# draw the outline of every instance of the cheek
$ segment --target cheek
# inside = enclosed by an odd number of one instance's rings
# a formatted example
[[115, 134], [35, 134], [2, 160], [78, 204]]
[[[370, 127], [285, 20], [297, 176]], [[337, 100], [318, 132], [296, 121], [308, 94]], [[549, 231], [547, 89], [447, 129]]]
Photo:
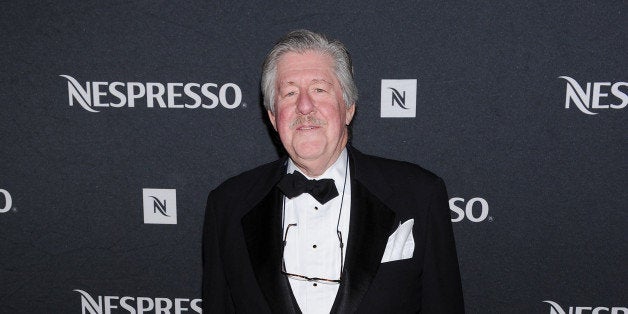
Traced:
[[290, 115], [284, 111], [282, 112], [280, 112], [278, 116], [278, 123], [280, 127], [285, 127], [289, 125], [290, 121]]
[[329, 114], [330, 120], [333, 120], [335, 124], [336, 123], [340, 124], [344, 124], [344, 123], [346, 119], [346, 113], [343, 107], [340, 107], [338, 104], [330, 109]]
[[292, 122], [293, 118], [291, 114], [285, 111], [282, 111], [278, 113], [276, 121], [277, 125], [276, 124], [277, 130], [282, 132], [282, 137], [286, 136], [290, 131], [290, 125]]

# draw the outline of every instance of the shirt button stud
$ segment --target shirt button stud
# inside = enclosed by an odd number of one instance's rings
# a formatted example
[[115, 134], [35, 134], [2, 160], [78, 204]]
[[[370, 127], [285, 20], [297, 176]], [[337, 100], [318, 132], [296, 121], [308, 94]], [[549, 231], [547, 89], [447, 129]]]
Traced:
[[317, 247], [316, 243], [315, 245], [314, 243], [313, 248], [316, 249]]

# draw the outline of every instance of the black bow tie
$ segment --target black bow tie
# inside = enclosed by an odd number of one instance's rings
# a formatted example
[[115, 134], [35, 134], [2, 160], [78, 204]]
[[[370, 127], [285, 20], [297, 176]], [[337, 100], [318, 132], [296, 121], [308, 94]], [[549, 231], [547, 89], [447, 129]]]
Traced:
[[324, 204], [339, 195], [333, 179], [309, 180], [304, 175], [297, 171], [291, 174], [287, 174], [281, 179], [277, 185], [286, 197], [291, 198], [298, 196], [304, 193], [307, 193], [313, 196], [319, 203]]

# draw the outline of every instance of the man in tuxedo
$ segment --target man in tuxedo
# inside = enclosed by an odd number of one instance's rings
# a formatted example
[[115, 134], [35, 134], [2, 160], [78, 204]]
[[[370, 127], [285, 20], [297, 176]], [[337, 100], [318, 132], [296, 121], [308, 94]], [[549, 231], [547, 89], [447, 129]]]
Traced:
[[349, 126], [355, 113], [357, 94], [350, 57], [343, 44], [306, 29], [288, 33], [270, 51], [264, 63], [261, 84], [264, 102], [270, 120], [289, 156], [230, 178], [210, 193], [208, 198], [203, 239], [203, 301], [205, 313], [464, 313], [459, 270], [445, 186], [438, 176], [414, 164], [365, 155], [348, 144]]

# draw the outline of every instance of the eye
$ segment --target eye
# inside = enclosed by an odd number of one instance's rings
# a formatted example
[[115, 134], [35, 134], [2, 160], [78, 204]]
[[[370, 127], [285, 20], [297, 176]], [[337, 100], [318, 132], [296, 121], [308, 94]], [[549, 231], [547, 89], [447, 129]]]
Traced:
[[294, 91], [290, 91], [286, 93], [285, 93], [284, 97], [288, 97], [293, 96], [297, 93]]
[[322, 93], [326, 92], [324, 89], [320, 88], [316, 88], [313, 90], [317, 93]]

